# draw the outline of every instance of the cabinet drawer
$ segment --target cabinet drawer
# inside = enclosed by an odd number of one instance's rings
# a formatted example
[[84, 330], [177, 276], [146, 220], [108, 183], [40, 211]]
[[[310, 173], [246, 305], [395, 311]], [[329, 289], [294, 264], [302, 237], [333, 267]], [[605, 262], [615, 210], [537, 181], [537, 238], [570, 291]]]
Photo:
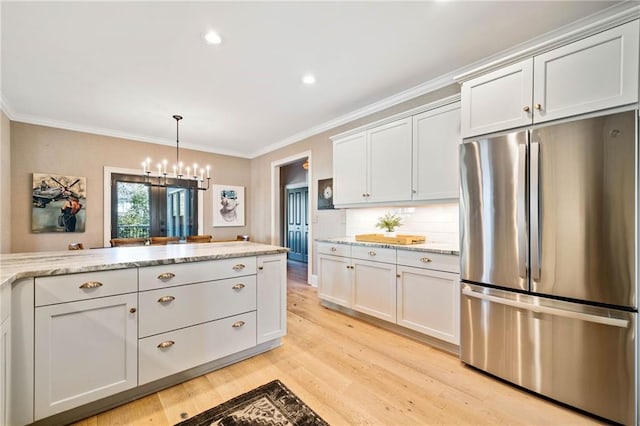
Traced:
[[139, 269], [140, 291], [170, 287], [180, 285], [236, 277], [241, 276], [252, 275], [256, 273], [256, 257], [241, 257], [239, 258], [223, 259], [219, 260], [152, 266]]
[[351, 257], [357, 259], [368, 260], [387, 263], [396, 263], [396, 249], [389, 248], [385, 248], [362, 246], [353, 246], [351, 252]]
[[351, 256], [351, 245], [345, 244], [339, 244], [319, 242], [317, 245], [318, 254], [325, 254], [338, 256], [349, 257]]
[[139, 296], [139, 336], [144, 337], [197, 324], [256, 310], [256, 275], [247, 276], [216, 281], [209, 281], [201, 283], [141, 292]]
[[398, 250], [397, 259], [398, 265], [403, 265], [449, 272], [459, 273], [459, 256], [452, 255], [414, 251]]
[[137, 269], [126, 269], [75, 274], [35, 278], [35, 306], [40, 306], [58, 303], [81, 300], [134, 292], [138, 291], [137, 280]]
[[139, 385], [147, 383], [215, 360], [252, 347], [256, 345], [256, 312], [244, 314], [198, 325], [167, 333], [139, 340], [138, 348], [139, 352]]

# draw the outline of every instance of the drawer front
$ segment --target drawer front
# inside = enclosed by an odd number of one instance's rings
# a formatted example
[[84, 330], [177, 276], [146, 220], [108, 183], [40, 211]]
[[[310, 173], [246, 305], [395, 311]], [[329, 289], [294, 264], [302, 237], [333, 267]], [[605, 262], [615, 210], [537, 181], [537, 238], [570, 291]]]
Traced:
[[398, 250], [397, 259], [398, 265], [402, 265], [449, 272], [459, 273], [459, 256], [435, 253], [412, 251]]
[[147, 383], [221, 358], [252, 347], [256, 346], [256, 312], [236, 316], [202, 324], [155, 336], [140, 339], [138, 344], [139, 356], [139, 386]]
[[363, 246], [353, 246], [351, 252], [352, 258], [388, 263], [396, 263], [396, 249], [388, 248], [383, 248]]
[[140, 291], [150, 290], [200, 282], [243, 276], [256, 274], [256, 257], [239, 257], [241, 258], [223, 259], [219, 260], [174, 264], [152, 266], [139, 269]]
[[74, 274], [35, 278], [35, 306], [40, 306], [58, 303], [90, 299], [94, 298], [134, 292], [138, 291], [137, 268]]
[[256, 310], [256, 275], [247, 276], [216, 281], [209, 281], [201, 283], [141, 292], [139, 296], [139, 336], [144, 337], [194, 325], [247, 312]]
[[317, 242], [317, 248], [318, 254], [325, 254], [346, 257], [351, 257], [351, 245], [345, 244], [337, 244], [322, 242]]

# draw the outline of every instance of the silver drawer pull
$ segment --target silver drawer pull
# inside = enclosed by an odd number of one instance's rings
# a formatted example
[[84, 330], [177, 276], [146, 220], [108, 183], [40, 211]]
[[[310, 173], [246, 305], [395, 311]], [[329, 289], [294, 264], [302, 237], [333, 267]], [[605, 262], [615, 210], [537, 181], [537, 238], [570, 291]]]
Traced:
[[156, 301], [159, 303], [167, 303], [172, 301], [176, 299], [175, 298], [174, 296], [162, 296]]
[[243, 264], [238, 264], [234, 265], [232, 269], [236, 271], [239, 271], [245, 268], [245, 265]]
[[90, 282], [86, 282], [80, 285], [79, 288], [84, 289], [92, 289], [100, 287], [104, 285], [100, 282], [96, 281], [88, 281]]
[[420, 261], [424, 263], [431, 263], [432, 261], [431, 259], [427, 257], [422, 257], [424, 258], [420, 258]]
[[166, 340], [168, 341], [161, 342], [157, 347], [161, 349], [169, 348], [175, 344], [175, 342], [170, 340]]
[[233, 328], [237, 328], [241, 327], [246, 323], [243, 321], [239, 321], [235, 322], [232, 326]]
[[175, 277], [175, 274], [170, 272], [166, 272], [164, 273], [160, 273], [162, 274], [158, 275], [157, 279], [162, 280], [167, 280], [171, 279]]
[[335, 252], [338, 250], [334, 247], [331, 247], [330, 250], [331, 252]]
[[233, 284], [232, 289], [237, 290], [239, 290], [245, 287], [245, 285], [241, 283], [239, 283], [234, 285]]
[[370, 256], [376, 256], [376, 252], [374, 251], [369, 251], [368, 254]]

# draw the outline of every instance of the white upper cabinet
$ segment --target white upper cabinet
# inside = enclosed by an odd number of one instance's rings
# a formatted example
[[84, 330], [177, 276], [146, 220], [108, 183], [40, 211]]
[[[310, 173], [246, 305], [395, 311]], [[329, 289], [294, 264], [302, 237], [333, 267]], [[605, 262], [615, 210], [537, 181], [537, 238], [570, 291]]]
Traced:
[[366, 201], [367, 181], [367, 135], [365, 131], [334, 141], [334, 204], [344, 204], [361, 203]]
[[411, 196], [411, 155], [412, 133], [411, 117], [399, 120], [342, 138], [334, 139], [334, 181], [335, 199], [334, 204], [339, 205], [373, 202], [387, 202], [408, 200]]
[[459, 194], [458, 179], [458, 146], [461, 142], [460, 127], [460, 102], [451, 104], [413, 116], [413, 200], [425, 200], [458, 198]]
[[639, 23], [637, 20], [602, 32], [467, 81], [462, 84], [462, 136], [465, 138], [600, 110], [634, 103], [638, 101]]
[[411, 117], [372, 129], [368, 132], [369, 148], [369, 185], [366, 198], [368, 202], [383, 202], [407, 200], [411, 198], [411, 185], [412, 131]]
[[462, 102], [462, 136], [467, 137], [531, 124], [532, 81], [533, 71], [533, 59], [527, 60], [505, 67], [464, 83], [461, 90]]
[[634, 21], [535, 57], [534, 62], [533, 102], [534, 122], [542, 122], [631, 103], [638, 102], [639, 21]]

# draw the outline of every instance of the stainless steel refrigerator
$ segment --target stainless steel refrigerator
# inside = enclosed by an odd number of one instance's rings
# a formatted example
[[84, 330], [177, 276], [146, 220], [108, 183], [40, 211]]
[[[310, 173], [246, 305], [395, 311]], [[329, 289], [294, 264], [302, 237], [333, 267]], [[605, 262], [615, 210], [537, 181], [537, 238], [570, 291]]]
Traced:
[[460, 147], [461, 184], [461, 360], [466, 363], [543, 395], [610, 420], [625, 424], [637, 424], [637, 344], [636, 340], [638, 263], [637, 247], [638, 207], [638, 110], [632, 110], [531, 128], [482, 139], [466, 141]]

